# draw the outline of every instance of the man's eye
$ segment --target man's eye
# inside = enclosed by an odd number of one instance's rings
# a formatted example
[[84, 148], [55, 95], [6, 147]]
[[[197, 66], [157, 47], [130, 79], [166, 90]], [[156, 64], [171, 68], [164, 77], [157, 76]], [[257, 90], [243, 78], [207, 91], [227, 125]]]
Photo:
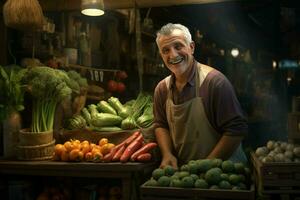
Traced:
[[180, 50], [182, 47], [182, 45], [178, 44], [177, 44], [173, 47], [177, 50]]
[[168, 53], [168, 49], [163, 49], [162, 52], [164, 54]]

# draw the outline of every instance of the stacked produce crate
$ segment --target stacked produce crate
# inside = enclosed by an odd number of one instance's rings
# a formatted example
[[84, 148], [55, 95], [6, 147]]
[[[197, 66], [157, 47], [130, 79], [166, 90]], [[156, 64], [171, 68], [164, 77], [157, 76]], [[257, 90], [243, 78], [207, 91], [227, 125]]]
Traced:
[[255, 182], [258, 191], [258, 195], [264, 199], [273, 199], [275, 198], [291, 200], [300, 199], [300, 147], [296, 144], [286, 142], [276, 141], [269, 141], [265, 146], [257, 148], [256, 151], [251, 153], [251, 161], [253, 165]]
[[288, 115], [288, 132], [289, 140], [295, 143], [300, 143], [300, 96], [299, 97], [295, 97], [293, 98], [292, 113], [291, 111]]
[[242, 163], [237, 163], [227, 160], [223, 161], [220, 159], [201, 159], [199, 160], [191, 160], [186, 164], [181, 166], [178, 170], [174, 170], [171, 166], [167, 166], [163, 169], [157, 168], [152, 173], [152, 177], [141, 186], [141, 199], [145, 200], [156, 199], [166, 200], [169, 199], [205, 199], [209, 200], [224, 199], [255, 200], [255, 190], [251, 180], [251, 173], [249, 168]]

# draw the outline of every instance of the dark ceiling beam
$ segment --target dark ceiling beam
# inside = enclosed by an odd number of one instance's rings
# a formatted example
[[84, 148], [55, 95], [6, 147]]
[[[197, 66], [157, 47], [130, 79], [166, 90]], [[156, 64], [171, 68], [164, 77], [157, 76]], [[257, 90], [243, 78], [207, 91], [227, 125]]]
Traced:
[[[105, 9], [109, 10], [120, 9], [134, 8], [136, 6], [140, 8], [160, 7], [171, 6], [185, 5], [200, 4], [205, 4], [216, 3], [225, 2], [242, 1], [240, 0], [112, 0], [104, 0]], [[46, 0], [39, 0], [40, 3], [44, 11], [69, 11], [80, 10], [80, 8], [81, 0], [50, 0], [52, 1]]]

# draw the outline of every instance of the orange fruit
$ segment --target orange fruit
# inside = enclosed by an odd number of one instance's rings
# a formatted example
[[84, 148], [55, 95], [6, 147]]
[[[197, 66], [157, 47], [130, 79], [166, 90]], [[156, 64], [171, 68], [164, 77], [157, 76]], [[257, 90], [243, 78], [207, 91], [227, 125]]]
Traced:
[[65, 162], [69, 161], [69, 152], [65, 151], [63, 151], [60, 157], [62, 161], [66, 161]]
[[99, 146], [94, 143], [90, 143], [90, 152], [95, 146]]
[[64, 144], [64, 146], [69, 153], [73, 148], [73, 144], [69, 141], [66, 141]]
[[108, 144], [103, 144], [105, 145], [101, 146], [101, 152], [104, 156], [105, 155], [111, 151], [111, 150], [115, 145], [111, 143], [106, 143]]
[[78, 156], [78, 161], [83, 161], [84, 159], [84, 153], [81, 151], [79, 151]]
[[80, 161], [80, 155], [79, 154], [80, 150], [78, 149], [74, 149], [70, 151], [69, 156], [69, 160], [72, 161]]
[[85, 154], [90, 151], [90, 145], [86, 143], [82, 144], [81, 145], [81, 151]]
[[84, 144], [89, 144], [91, 143], [87, 140], [85, 140], [81, 142], [82, 146]]
[[103, 158], [103, 154], [99, 151], [94, 151], [93, 153], [92, 151], [93, 161], [94, 162], [101, 162]]
[[87, 152], [84, 156], [86, 161], [90, 162], [93, 161], [93, 156], [92, 152]]
[[80, 151], [81, 147], [81, 143], [75, 142], [73, 142], [72, 145], [73, 149], [79, 149]]
[[101, 152], [101, 148], [98, 146], [94, 146], [92, 150], [91, 148], [91, 151], [92, 153], [97, 152]]
[[98, 143], [100, 147], [101, 146], [102, 146], [108, 143], [108, 139], [107, 138], [103, 138], [101, 139], [100, 139]]
[[80, 140], [76, 139], [71, 139], [71, 142], [72, 144], [77, 143], [81, 143]]
[[62, 144], [56, 144], [54, 149], [55, 155], [56, 155], [60, 156], [64, 150], [65, 152], [66, 150], [66, 149], [64, 145]]

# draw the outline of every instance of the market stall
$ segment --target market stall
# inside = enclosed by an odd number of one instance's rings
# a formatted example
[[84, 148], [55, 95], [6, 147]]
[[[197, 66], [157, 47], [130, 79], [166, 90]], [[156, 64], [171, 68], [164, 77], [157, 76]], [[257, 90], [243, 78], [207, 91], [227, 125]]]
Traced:
[[[224, 199], [241, 200], [300, 200], [300, 195], [300, 89], [300, 72], [299, 10], [293, 3], [280, 1], [255, 1], [251, 2], [224, 0], [153, 1], [147, 0], [125, 0], [119, 1], [97, 0], [52, 0], [9, 0], [1, 2], [0, 33], [0, 143], [0, 191], [5, 199], [62, 200], [78, 199], [103, 200], [197, 199], [218, 200]], [[184, 25], [184, 27], [173, 24], [160, 28], [170, 22]], [[97, 12], [91, 14], [89, 8], [95, 8]], [[231, 157], [242, 152], [242, 157]]]

